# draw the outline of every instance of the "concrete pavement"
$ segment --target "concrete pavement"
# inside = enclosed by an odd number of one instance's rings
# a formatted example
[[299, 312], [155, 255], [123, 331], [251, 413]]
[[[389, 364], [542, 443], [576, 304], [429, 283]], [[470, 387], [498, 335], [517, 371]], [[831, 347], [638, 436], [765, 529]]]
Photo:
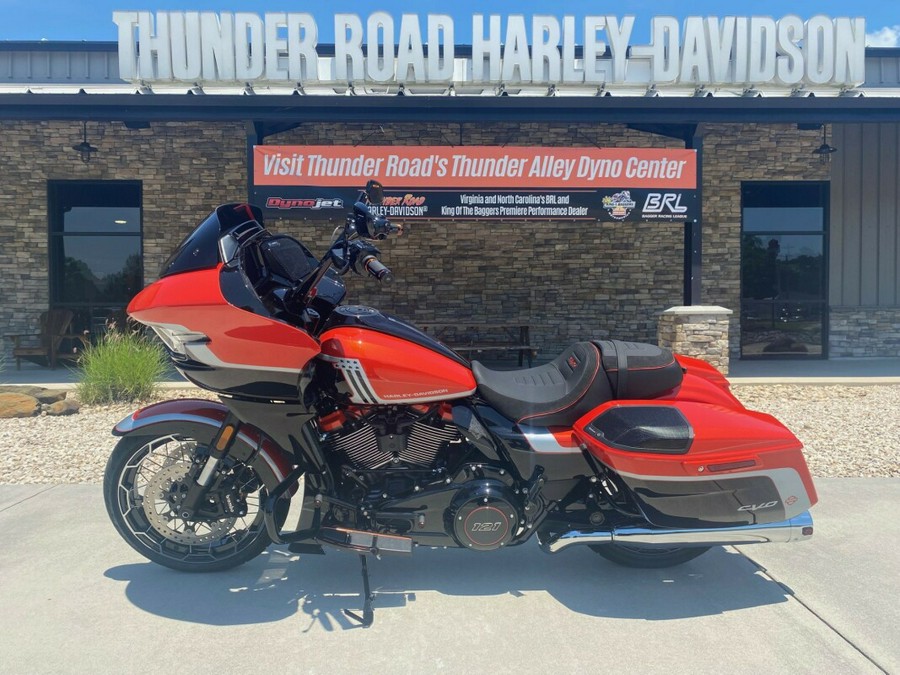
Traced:
[[812, 542], [715, 550], [672, 570], [629, 570], [615, 566], [581, 547], [550, 556], [530, 545], [487, 554], [448, 550], [417, 550], [412, 557], [370, 562], [377, 618], [372, 629], [362, 630], [343, 617], [341, 608], [359, 609], [361, 585], [357, 557], [341, 552], [298, 557], [276, 547], [242, 567], [220, 574], [194, 575], [174, 572], [145, 561], [119, 538], [105, 516], [99, 485], [0, 486], [0, 664], [7, 673], [255, 672], [274, 667], [285, 673], [442, 672], [543, 673], [547, 672], [736, 673], [839, 673], [900, 672], [900, 642], [892, 635], [900, 620], [896, 599], [900, 571], [899, 524], [890, 515], [900, 512], [900, 479], [818, 480], [821, 502], [813, 509], [817, 532]]
[[861, 385], [900, 384], [900, 358], [845, 358], [841, 359], [815, 360], [747, 360], [731, 359], [728, 378], [733, 384], [801, 384], [824, 385]]

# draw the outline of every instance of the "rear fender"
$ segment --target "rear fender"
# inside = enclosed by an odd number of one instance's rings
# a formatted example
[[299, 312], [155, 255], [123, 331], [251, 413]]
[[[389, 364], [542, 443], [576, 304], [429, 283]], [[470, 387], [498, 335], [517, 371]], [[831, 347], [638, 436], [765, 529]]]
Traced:
[[[213, 430], [220, 428], [229, 411], [225, 406], [217, 402], [201, 399], [177, 399], [154, 404], [140, 409], [116, 424], [112, 431], [113, 435], [121, 437], [135, 435], [145, 436], [154, 434], [195, 433], [198, 427]], [[260, 457], [264, 460], [278, 483], [282, 482], [295, 466], [291, 455], [253, 425], [241, 424], [238, 433], [237, 440], [252, 450], [258, 448]]]
[[728, 380], [716, 369], [706, 362], [699, 359], [676, 354], [676, 359], [684, 371], [683, 379], [681, 385], [675, 389], [656, 399], [657, 400], [686, 401], [693, 401], [719, 405], [740, 410], [745, 409], [740, 401], [732, 394]]

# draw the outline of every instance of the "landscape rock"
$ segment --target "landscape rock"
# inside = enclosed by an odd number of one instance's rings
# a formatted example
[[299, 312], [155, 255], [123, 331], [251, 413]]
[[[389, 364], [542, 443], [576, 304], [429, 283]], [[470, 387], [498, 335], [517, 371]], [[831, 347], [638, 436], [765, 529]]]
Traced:
[[64, 400], [59, 400], [49, 405], [46, 410], [48, 415], [53, 416], [61, 416], [74, 414], [80, 411], [80, 404], [74, 401]]
[[42, 404], [52, 404], [66, 399], [67, 391], [63, 390], [43, 389], [42, 391], [36, 394], [30, 394], [39, 400]]
[[16, 418], [31, 417], [37, 415], [40, 411], [40, 402], [32, 396], [18, 393], [0, 393], [0, 418]]
[[45, 388], [32, 385], [2, 385], [0, 388], [0, 394], [4, 394], [8, 393], [13, 394], [21, 394], [37, 398], [39, 394], [45, 391]]
[[37, 399], [42, 403], [49, 404], [66, 399], [67, 391], [59, 389], [50, 389], [38, 386], [30, 385], [4, 385], [0, 387], [0, 393], [19, 394], [33, 397]]

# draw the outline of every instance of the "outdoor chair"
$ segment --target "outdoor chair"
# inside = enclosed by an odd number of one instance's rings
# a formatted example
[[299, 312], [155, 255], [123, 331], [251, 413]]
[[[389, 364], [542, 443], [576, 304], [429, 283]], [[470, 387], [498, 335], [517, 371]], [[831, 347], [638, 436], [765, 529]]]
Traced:
[[[81, 348], [88, 346], [89, 342], [85, 336], [81, 335], [68, 334], [74, 314], [70, 309], [52, 309], [41, 314], [40, 319], [40, 332], [39, 336], [13, 335], [6, 336], [13, 341], [12, 355], [15, 357], [17, 370], [21, 368], [21, 362], [23, 358], [38, 364], [55, 368], [60, 359], [76, 360], [80, 354]], [[64, 352], [60, 350], [63, 341], [74, 341], [79, 345], [74, 350]]]

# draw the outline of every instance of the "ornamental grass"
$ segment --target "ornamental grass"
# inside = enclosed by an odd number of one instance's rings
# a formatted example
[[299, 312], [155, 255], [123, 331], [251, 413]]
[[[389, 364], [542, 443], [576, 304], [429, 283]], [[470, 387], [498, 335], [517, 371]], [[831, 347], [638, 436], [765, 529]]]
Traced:
[[166, 375], [168, 369], [167, 354], [160, 343], [136, 330], [118, 331], [113, 326], [98, 343], [86, 349], [80, 360], [82, 371], [77, 387], [78, 399], [87, 405], [148, 400], [155, 394], [157, 382]]

